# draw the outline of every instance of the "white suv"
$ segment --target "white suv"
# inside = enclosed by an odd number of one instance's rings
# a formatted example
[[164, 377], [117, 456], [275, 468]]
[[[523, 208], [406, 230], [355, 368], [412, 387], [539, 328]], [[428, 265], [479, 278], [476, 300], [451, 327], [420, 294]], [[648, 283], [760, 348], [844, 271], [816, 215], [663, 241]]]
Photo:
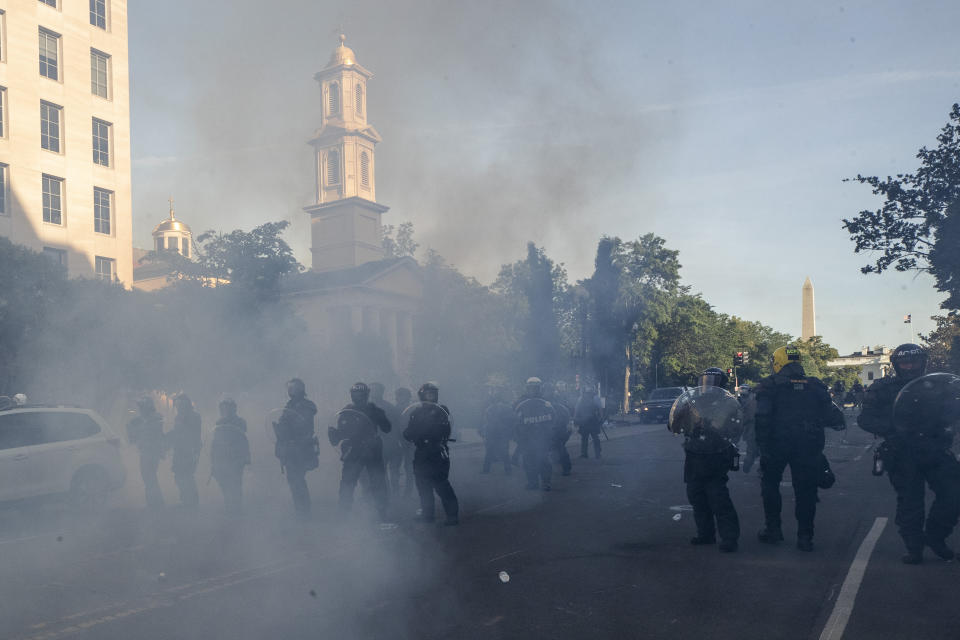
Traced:
[[26, 406], [0, 411], [0, 501], [13, 501], [57, 494], [69, 494], [72, 500], [82, 506], [92, 507], [102, 504], [110, 490], [119, 488], [125, 480], [125, 472], [120, 455], [120, 440], [96, 412], [84, 409], [57, 407]]

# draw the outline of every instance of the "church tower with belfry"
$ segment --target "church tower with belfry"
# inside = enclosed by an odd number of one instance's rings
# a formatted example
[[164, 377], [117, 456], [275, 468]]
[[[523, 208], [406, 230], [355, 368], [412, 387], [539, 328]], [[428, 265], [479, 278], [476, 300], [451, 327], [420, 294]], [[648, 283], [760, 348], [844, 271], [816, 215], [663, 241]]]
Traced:
[[381, 216], [389, 208], [376, 202], [375, 179], [375, 146], [382, 138], [367, 120], [367, 85], [373, 74], [359, 64], [353, 51], [345, 45], [345, 36], [340, 34], [340, 43], [334, 50], [327, 65], [314, 76], [321, 89], [321, 127], [309, 142], [315, 151], [316, 202], [304, 208], [311, 218], [311, 238], [312, 270], [318, 272], [354, 267], [384, 258], [381, 230]]

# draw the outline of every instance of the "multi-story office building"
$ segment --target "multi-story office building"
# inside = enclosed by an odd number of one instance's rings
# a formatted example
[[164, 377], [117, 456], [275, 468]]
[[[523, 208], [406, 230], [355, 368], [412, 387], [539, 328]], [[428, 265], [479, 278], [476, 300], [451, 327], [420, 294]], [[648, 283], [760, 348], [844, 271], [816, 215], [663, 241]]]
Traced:
[[127, 10], [127, 0], [0, 0], [0, 235], [48, 255], [66, 266], [71, 277], [103, 277], [132, 283], [132, 238]]

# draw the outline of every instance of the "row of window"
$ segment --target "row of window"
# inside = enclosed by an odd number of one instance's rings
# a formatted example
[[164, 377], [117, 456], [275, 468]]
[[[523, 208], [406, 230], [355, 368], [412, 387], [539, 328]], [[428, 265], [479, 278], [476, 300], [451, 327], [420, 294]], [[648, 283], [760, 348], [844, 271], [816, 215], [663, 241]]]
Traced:
[[[63, 127], [63, 107], [46, 101], [40, 101], [40, 133], [41, 147], [46, 150], [57, 153], [62, 153], [64, 136]], [[106, 167], [111, 167], [111, 154], [112, 124], [97, 118], [92, 118], [91, 142], [92, 146], [92, 159], [95, 164]], [[0, 137], [4, 137], [5, 133], [3, 127], [6, 90], [0, 87]]]
[[[65, 187], [63, 178], [42, 173], [42, 213], [44, 222], [56, 225], [63, 225], [63, 206]], [[112, 230], [112, 215], [114, 195], [112, 191], [98, 187], [93, 187], [94, 231], [99, 234], [110, 235]], [[10, 213], [7, 200], [9, 166], [0, 164], [0, 214], [6, 215]]]
[[[116, 276], [115, 260], [113, 259], [101, 256], [95, 256], [95, 273], [97, 278], [107, 280], [113, 280]], [[47, 257], [59, 265], [67, 269], [67, 250], [59, 249], [52, 247], [43, 247], [43, 255]]]
[[165, 238], [161, 236], [155, 239], [155, 249], [157, 252], [168, 251], [180, 252], [186, 258], [190, 258], [190, 239], [186, 237], [181, 238], [174, 236], [169, 236]]
[[[91, 25], [106, 30], [107, 26], [107, 11], [106, 0], [89, 0], [89, 20]], [[59, 0], [39, 0], [40, 3], [54, 8], [60, 10]]]
[[[61, 35], [41, 27], [39, 31], [39, 75], [60, 82], [60, 63]], [[105, 99], [110, 99], [111, 55], [91, 47], [90, 52], [91, 84], [91, 93]]]
[[[328, 116], [338, 115], [341, 111], [341, 93], [339, 83], [333, 81], [328, 88]], [[356, 115], [363, 116], [363, 87], [358, 83], [355, 87], [355, 99], [354, 103]]]
[[[333, 148], [328, 150], [326, 156], [326, 170], [327, 186], [339, 185], [341, 181], [340, 153], [338, 149]], [[360, 178], [361, 186], [369, 188], [370, 184], [370, 160], [367, 152], [363, 151], [360, 155]]]

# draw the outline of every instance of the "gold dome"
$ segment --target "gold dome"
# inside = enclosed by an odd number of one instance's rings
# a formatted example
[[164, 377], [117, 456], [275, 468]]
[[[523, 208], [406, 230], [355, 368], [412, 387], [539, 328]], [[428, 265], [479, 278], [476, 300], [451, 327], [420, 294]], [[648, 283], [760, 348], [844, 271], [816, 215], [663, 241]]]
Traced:
[[169, 218], [163, 221], [156, 226], [151, 234], [155, 236], [160, 233], [173, 231], [192, 235], [190, 227], [183, 222], [175, 218], [173, 204], [173, 200], [171, 197], [170, 202]]
[[340, 34], [340, 44], [334, 49], [327, 67], [343, 65], [350, 66], [356, 64], [356, 57], [352, 49], [346, 47], [344, 43], [346, 38], [345, 34]]

